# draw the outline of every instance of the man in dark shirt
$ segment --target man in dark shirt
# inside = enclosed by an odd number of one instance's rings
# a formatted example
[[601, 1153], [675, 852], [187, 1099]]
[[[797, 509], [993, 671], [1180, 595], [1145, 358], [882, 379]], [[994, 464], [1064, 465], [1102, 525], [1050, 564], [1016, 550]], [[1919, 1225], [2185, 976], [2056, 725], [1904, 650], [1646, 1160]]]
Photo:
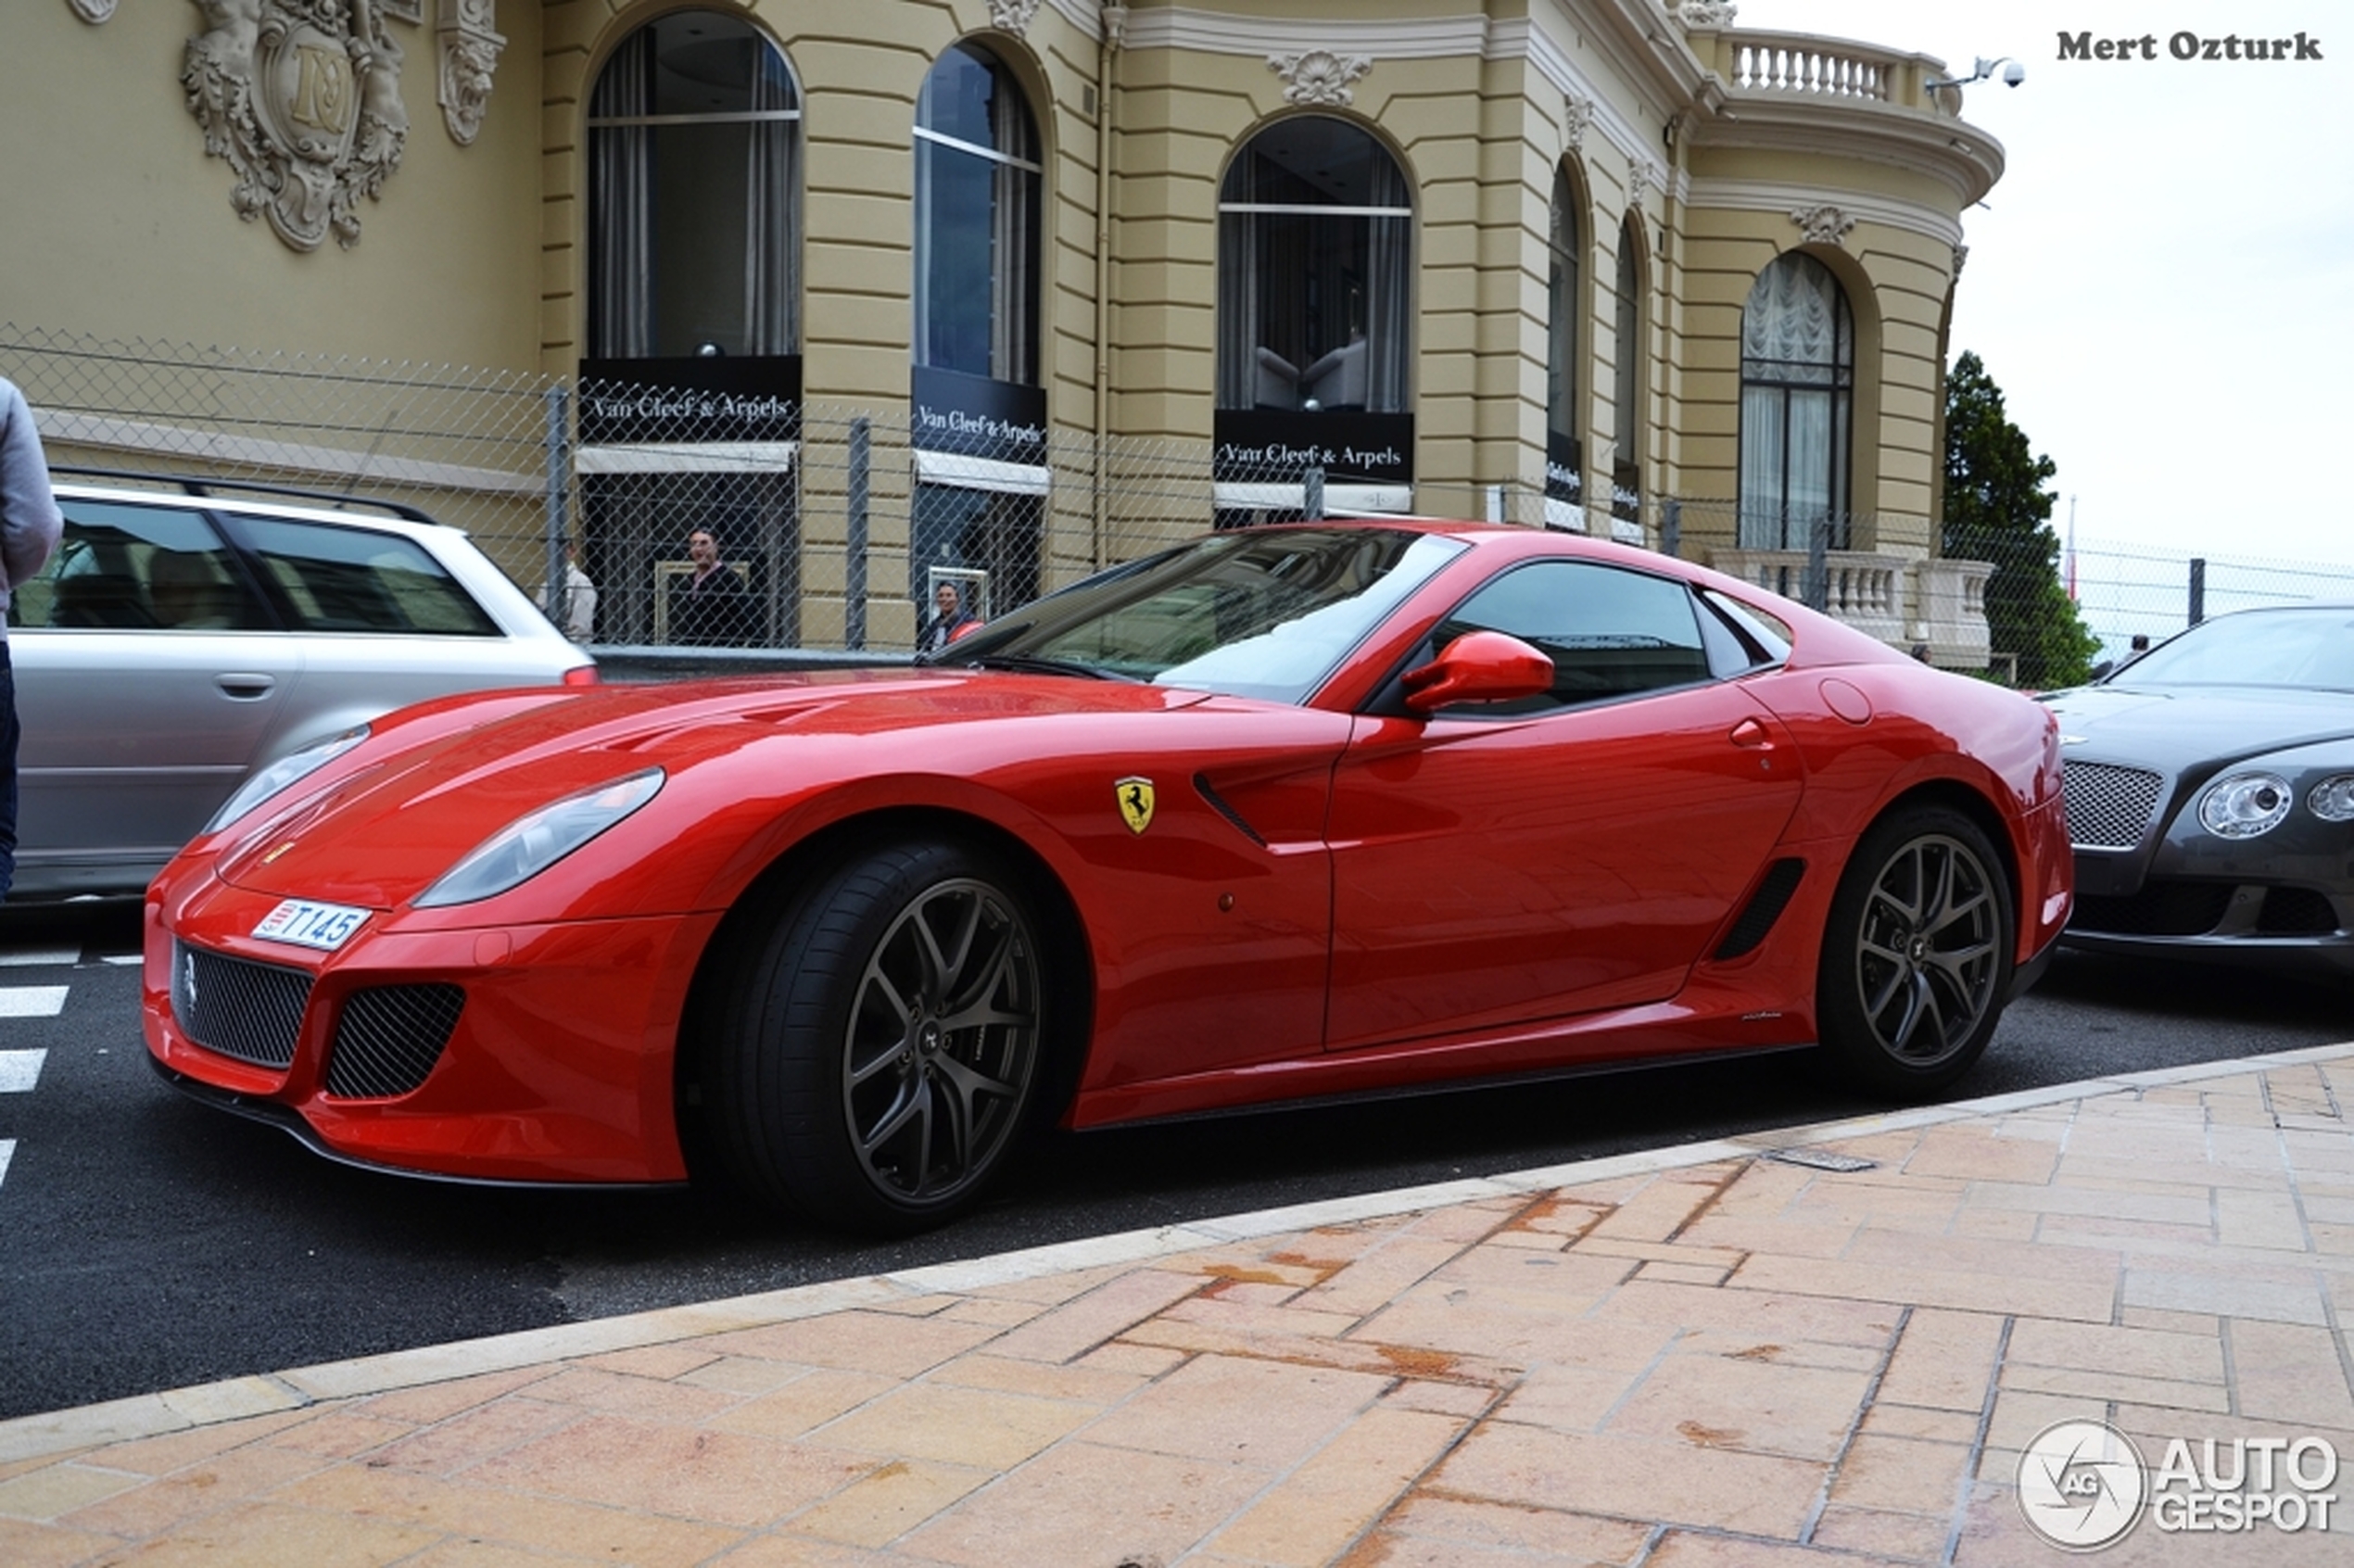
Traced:
[[757, 642], [755, 606], [740, 575], [721, 561], [719, 544], [711, 530], [698, 528], [690, 535], [687, 552], [696, 570], [671, 587], [668, 617], [669, 639], [676, 644], [703, 646], [749, 646]]

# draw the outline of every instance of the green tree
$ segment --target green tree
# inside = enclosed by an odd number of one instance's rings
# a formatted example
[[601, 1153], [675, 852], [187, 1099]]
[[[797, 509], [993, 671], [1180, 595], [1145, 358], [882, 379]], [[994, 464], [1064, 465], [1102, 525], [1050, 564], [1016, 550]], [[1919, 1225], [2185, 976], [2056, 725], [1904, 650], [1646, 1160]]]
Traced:
[[2057, 495], [2045, 487], [2057, 470], [2050, 457], [2033, 453], [2027, 436], [2006, 417], [2004, 395], [1974, 351], [1961, 353], [1946, 380], [1943, 551], [1950, 558], [1989, 561], [1996, 565], [1984, 594], [1993, 652], [2015, 657], [2017, 683], [2031, 689], [2047, 689], [2084, 681], [2099, 645], [2067, 592], [2059, 572], [2061, 542], [2049, 524]]

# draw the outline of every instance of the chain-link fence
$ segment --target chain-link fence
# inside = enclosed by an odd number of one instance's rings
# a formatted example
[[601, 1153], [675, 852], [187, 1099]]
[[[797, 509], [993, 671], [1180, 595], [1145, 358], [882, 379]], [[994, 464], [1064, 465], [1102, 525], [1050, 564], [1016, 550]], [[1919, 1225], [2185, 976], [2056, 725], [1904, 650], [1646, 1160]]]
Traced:
[[2028, 621], [2051, 612], [2034, 586], [2070, 572], [2077, 611], [2108, 658], [2230, 607], [2354, 594], [2354, 568], [2205, 560], [2087, 545], [2065, 561], [2050, 530], [1955, 541], [1922, 516], [1749, 517], [1730, 500], [1646, 497], [1621, 484], [1605, 503], [1525, 484], [1406, 483], [1339, 448], [1118, 438], [1099, 444], [1046, 424], [1043, 403], [1003, 405], [1004, 389], [919, 373], [908, 408], [881, 413], [811, 404], [753, 361], [590, 365], [583, 379], [95, 338], [0, 325], [0, 367], [32, 400], [54, 463], [291, 487], [336, 497], [404, 502], [464, 529], [528, 592], [553, 582], [562, 620], [569, 542], [596, 596], [588, 639], [608, 646], [789, 648], [891, 651], [916, 647], [952, 585], [958, 613], [990, 617], [1081, 576], [1212, 527], [1307, 517], [1416, 513], [1573, 529], [1704, 561], [1947, 664], [2036, 683], [2018, 656]]

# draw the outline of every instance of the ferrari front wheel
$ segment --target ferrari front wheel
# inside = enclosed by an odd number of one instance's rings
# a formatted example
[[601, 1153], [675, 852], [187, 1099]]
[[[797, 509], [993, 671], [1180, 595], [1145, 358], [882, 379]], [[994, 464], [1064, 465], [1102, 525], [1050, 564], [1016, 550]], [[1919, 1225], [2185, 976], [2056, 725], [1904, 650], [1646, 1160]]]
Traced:
[[862, 853], [785, 898], [751, 962], [742, 967], [724, 1027], [713, 1119], [727, 1163], [754, 1191], [830, 1226], [873, 1233], [905, 1233], [946, 1221], [970, 1207], [1010, 1154], [1040, 1084], [1045, 974], [1039, 923], [1018, 879], [990, 857], [958, 842], [922, 841]]
[[1959, 1079], [1982, 1054], [1996, 1025], [2009, 984], [2014, 926], [2008, 885], [1987, 835], [1967, 815], [1943, 807], [1913, 807], [1885, 817], [1861, 839], [1834, 895], [1818, 972], [1817, 1006], [1822, 1045], [1847, 1078], [1876, 1094], [1909, 1099], [1941, 1091]]

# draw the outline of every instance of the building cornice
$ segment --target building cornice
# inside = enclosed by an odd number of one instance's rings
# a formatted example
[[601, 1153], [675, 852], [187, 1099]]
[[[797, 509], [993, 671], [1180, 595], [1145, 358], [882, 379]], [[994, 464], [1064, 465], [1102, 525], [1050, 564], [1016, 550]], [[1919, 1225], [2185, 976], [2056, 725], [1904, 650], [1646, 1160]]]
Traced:
[[1796, 223], [1795, 213], [1831, 205], [1847, 219], [1912, 232], [1949, 246], [1959, 246], [1964, 229], [1957, 219], [1911, 204], [1856, 192], [1790, 182], [1697, 176], [1690, 182], [1689, 205], [1690, 209], [1766, 212]]
[[[1960, 210], [1982, 199], [2003, 172], [2006, 158], [2000, 142], [1971, 124], [1949, 116], [1887, 106], [1851, 97], [1820, 97], [1801, 94], [1742, 91], [1729, 95], [1722, 111], [1690, 124], [1685, 134], [1693, 150], [1722, 147], [1815, 153], [1888, 165], [1937, 178], [1955, 191]], [[1704, 181], [1694, 179], [1695, 198]]]

